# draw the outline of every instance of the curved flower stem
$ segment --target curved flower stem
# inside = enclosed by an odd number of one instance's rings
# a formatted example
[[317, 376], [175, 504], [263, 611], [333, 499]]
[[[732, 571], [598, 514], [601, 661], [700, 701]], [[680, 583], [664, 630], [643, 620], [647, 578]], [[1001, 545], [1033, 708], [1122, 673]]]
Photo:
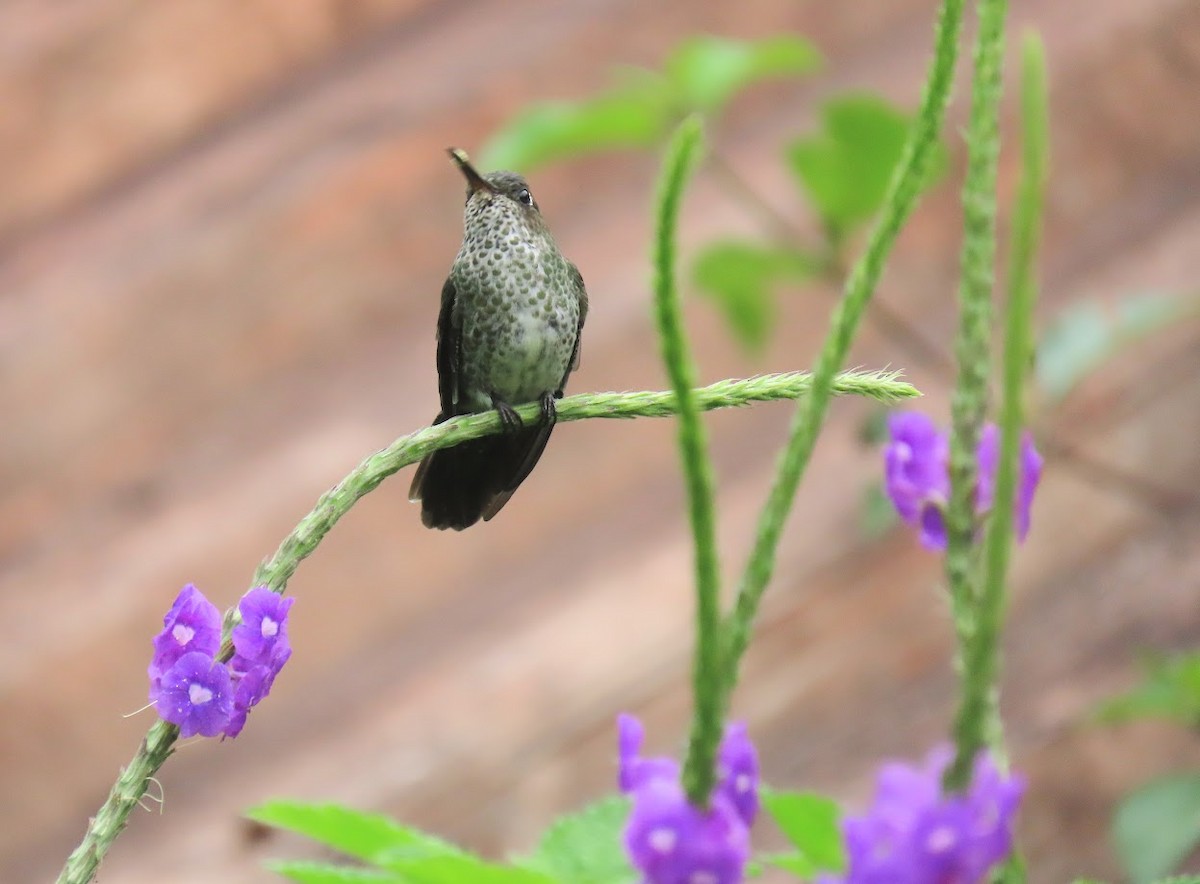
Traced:
[[943, 0], [938, 21], [935, 50], [918, 115], [890, 184], [881, 213], [871, 231], [865, 251], [847, 279], [844, 297], [833, 313], [830, 331], [820, 354], [813, 377], [812, 394], [797, 407], [790, 432], [767, 503], [760, 516], [754, 546], [741, 582], [734, 610], [726, 620], [723, 690], [726, 704], [736, 682], [740, 658], [747, 645], [755, 614], [774, 568], [776, 550], [802, 475], [806, 468], [822, 425], [837, 371], [845, 361], [851, 341], [878, 282], [886, 258], [921, 191], [932, 150], [938, 138], [953, 79], [964, 0]]
[[[273, 556], [256, 568], [252, 586], [266, 585], [280, 594], [302, 560], [312, 553], [332, 527], [360, 499], [401, 468], [417, 462], [432, 451], [501, 431], [499, 416], [492, 413], [458, 417], [405, 436], [365, 460], [323, 496], [282, 543]], [[127, 823], [131, 811], [145, 793], [152, 778], [172, 752], [179, 728], [160, 720], [154, 723], [129, 765], [123, 769], [103, 805], [90, 822], [84, 838], [69, 857], [57, 880], [58, 884], [85, 884], [92, 879], [103, 857]], [[587, 393], [564, 398], [557, 405], [557, 419], [562, 422], [590, 419], [625, 419], [672, 416], [678, 412], [677, 399], [673, 392]], [[723, 381], [692, 391], [696, 407], [703, 411], [769, 401], [800, 398], [812, 389], [811, 375], [797, 372]], [[887, 403], [920, 396], [915, 387], [898, 379], [899, 372], [846, 372], [834, 380], [835, 393], [861, 395]], [[523, 420], [534, 421], [541, 415], [537, 403], [515, 408]], [[230, 630], [236, 621], [236, 607], [225, 621], [223, 653], [227, 655]]]
[[[265, 585], [280, 593], [300, 562], [314, 550], [324, 535], [354, 502], [377, 487], [383, 480], [405, 466], [416, 463], [435, 450], [501, 431], [501, 422], [495, 411], [482, 414], [458, 417], [399, 438], [388, 447], [368, 457], [354, 471], [323, 496], [269, 560], [258, 566], [252, 585]], [[559, 423], [588, 419], [632, 419], [642, 417], [666, 417], [678, 414], [677, 399], [672, 391], [655, 392], [574, 394], [557, 402], [556, 411]], [[809, 373], [795, 372], [721, 381], [694, 391], [695, 406], [702, 411], [746, 405], [753, 402], [800, 398], [811, 389], [812, 379]], [[887, 403], [920, 395], [916, 388], [898, 379], [898, 372], [846, 372], [836, 380], [835, 393], [864, 395]], [[540, 413], [536, 404], [525, 404], [514, 409], [524, 421], [535, 421]]]

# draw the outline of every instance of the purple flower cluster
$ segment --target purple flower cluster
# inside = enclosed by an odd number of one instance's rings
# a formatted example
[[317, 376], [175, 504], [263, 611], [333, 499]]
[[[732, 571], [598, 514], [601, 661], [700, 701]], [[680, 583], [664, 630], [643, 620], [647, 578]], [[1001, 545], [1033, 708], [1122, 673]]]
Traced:
[[987, 751], [976, 757], [971, 785], [961, 794], [943, 794], [941, 779], [954, 754], [948, 746], [932, 750], [921, 768], [895, 762], [883, 765], [878, 775], [874, 805], [862, 816], [847, 816], [842, 824], [849, 862], [845, 877], [821, 877], [817, 884], [976, 884], [985, 879], [988, 871], [1007, 857], [1012, 847], [1014, 819], [1025, 785], [1019, 776], [1002, 774]]
[[680, 769], [676, 760], [666, 757], [643, 758], [639, 754], [644, 734], [642, 724], [630, 714], [618, 717], [619, 768], [617, 781], [622, 792], [632, 797], [633, 806], [624, 833], [625, 848], [634, 866], [642, 873], [644, 884], [736, 884], [742, 880], [750, 849], [749, 830], [759, 809], [758, 789], [759, 769], [757, 754], [743, 724], [729, 724], [718, 752], [718, 782], [706, 810], [691, 806], [680, 782]]
[[264, 586], [251, 589], [238, 603], [242, 621], [231, 633], [235, 654], [228, 664], [216, 661], [221, 639], [221, 616], [217, 608], [192, 584], [186, 585], [164, 617], [164, 630], [153, 639], [154, 653], [148, 672], [150, 683], [149, 697], [162, 718], [180, 727], [181, 736], [237, 736], [243, 728], [250, 708], [267, 696], [275, 678], [292, 653], [287, 634], [287, 614], [295, 599], [278, 596]]
[[[921, 544], [932, 550], [944, 550], [947, 543], [944, 511], [950, 494], [948, 434], [938, 429], [931, 419], [917, 412], [895, 412], [888, 419], [890, 440], [884, 451], [886, 490], [901, 518], [906, 522], [919, 528]], [[1029, 433], [1024, 432], [1020, 446], [1017, 496], [1014, 517], [1018, 539], [1023, 541], [1029, 530], [1031, 504], [1040, 478], [1043, 462]], [[990, 510], [994, 499], [995, 478], [999, 457], [999, 430], [990, 422], [983, 428], [977, 450], [976, 512], [981, 515]]]

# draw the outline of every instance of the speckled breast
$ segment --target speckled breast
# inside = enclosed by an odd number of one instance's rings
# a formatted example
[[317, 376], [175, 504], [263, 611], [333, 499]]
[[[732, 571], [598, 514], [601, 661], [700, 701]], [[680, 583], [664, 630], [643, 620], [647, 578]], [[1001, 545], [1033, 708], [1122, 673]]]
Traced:
[[563, 383], [572, 356], [579, 316], [579, 305], [568, 263], [551, 243], [531, 241], [510, 231], [491, 231], [477, 242], [466, 241], [452, 268], [462, 334], [462, 376], [459, 388], [471, 411], [491, 408], [491, 395], [513, 405], [536, 400], [544, 393], [557, 391]]

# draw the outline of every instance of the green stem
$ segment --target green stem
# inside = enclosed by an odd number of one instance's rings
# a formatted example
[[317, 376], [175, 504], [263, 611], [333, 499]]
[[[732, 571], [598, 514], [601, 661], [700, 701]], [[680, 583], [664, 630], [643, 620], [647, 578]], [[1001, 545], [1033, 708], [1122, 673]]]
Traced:
[[685, 479], [689, 513], [694, 539], [696, 610], [696, 646], [693, 673], [694, 713], [682, 780], [691, 803], [705, 807], [715, 780], [716, 749], [721, 736], [719, 567], [715, 529], [714, 484], [703, 424], [691, 389], [695, 372], [684, 332], [675, 276], [677, 226], [683, 191], [701, 146], [703, 127], [695, 115], [682, 122], [667, 149], [658, 197], [654, 257], [654, 307], [663, 359], [679, 408], [678, 439]]
[[56, 884], [84, 884], [92, 879], [109, 847], [126, 826], [131, 812], [145, 793], [151, 778], [173, 752], [173, 745], [178, 736], [178, 727], [159, 719], [149, 730], [131, 763], [121, 771], [106, 800], [90, 823], [86, 837], [68, 858]]
[[991, 303], [994, 274], [997, 160], [999, 151], [999, 106], [1002, 89], [1003, 31], [1007, 0], [979, 0], [980, 23], [975, 45], [971, 111], [967, 135], [968, 161], [963, 193], [964, 227], [959, 294], [960, 314], [955, 346], [958, 374], [951, 404], [950, 480], [952, 489], [946, 512], [947, 542], [945, 568], [956, 630], [961, 644], [973, 628], [977, 573], [976, 532], [976, 461], [978, 444], [988, 405], [990, 361]]
[[[257, 568], [251, 586], [266, 585], [280, 594], [303, 559], [311, 554], [334, 525], [360, 499], [401, 468], [414, 463], [435, 450], [501, 431], [498, 415], [491, 413], [458, 417], [404, 436], [362, 462], [334, 488], [324, 494], [282, 543], [272, 557]], [[153, 725], [129, 765], [122, 771], [104, 803], [90, 823], [82, 842], [69, 856], [57, 884], [84, 884], [91, 880], [108, 849], [126, 825], [131, 811], [147, 790], [151, 778], [171, 754], [179, 729], [160, 720]], [[586, 419], [624, 419], [673, 416], [679, 412], [675, 392], [586, 393], [565, 398], [556, 405], [560, 423]], [[805, 396], [813, 386], [810, 374], [795, 372], [721, 381], [693, 391], [694, 406], [704, 411]], [[887, 404], [921, 395], [914, 387], [899, 380], [897, 372], [846, 372], [835, 381], [835, 393], [867, 396]], [[528, 403], [515, 409], [527, 421], [537, 420], [540, 406]], [[223, 647], [227, 655], [229, 633], [237, 618], [226, 616]]]
[[760, 516], [755, 543], [739, 588], [736, 605], [726, 624], [723, 691], [725, 705], [736, 681], [740, 658], [746, 648], [756, 611], [773, 571], [777, 547], [798, 486], [812, 452], [828, 406], [833, 380], [844, 360], [860, 320], [878, 282], [884, 263], [900, 230], [916, 202], [926, 178], [929, 159], [940, 132], [954, 72], [964, 0], [943, 0], [938, 20], [935, 51], [917, 118], [889, 187], [881, 213], [873, 227], [865, 251], [846, 281], [844, 297], [834, 312], [829, 334], [818, 359], [811, 395], [796, 409], [790, 432], [767, 503]]
[[1034, 264], [1040, 228], [1042, 195], [1047, 167], [1047, 120], [1044, 61], [1040, 40], [1030, 35], [1024, 42], [1022, 70], [1023, 164], [1013, 224], [1004, 348], [1002, 401], [1000, 412], [1001, 441], [992, 511], [987, 524], [984, 553], [984, 584], [973, 614], [974, 627], [963, 650], [963, 684], [961, 704], [955, 727], [957, 755], [947, 777], [948, 785], [961, 787], [969, 779], [971, 766], [977, 752], [998, 737], [997, 680], [999, 665], [998, 641], [1004, 613], [1005, 583], [1012, 542], [1014, 501], [1018, 477], [1018, 453], [1023, 422], [1022, 394], [1033, 347], [1032, 317], [1036, 294]]

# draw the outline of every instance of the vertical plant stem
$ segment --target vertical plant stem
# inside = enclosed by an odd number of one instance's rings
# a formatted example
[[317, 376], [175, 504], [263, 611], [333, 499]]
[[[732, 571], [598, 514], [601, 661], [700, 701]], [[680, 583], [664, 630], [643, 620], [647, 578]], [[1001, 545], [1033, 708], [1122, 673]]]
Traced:
[[949, 470], [952, 489], [946, 515], [947, 541], [945, 568], [956, 629], [961, 644], [972, 631], [978, 579], [975, 545], [976, 523], [976, 454], [988, 403], [990, 362], [991, 304], [994, 274], [997, 160], [999, 152], [999, 108], [1001, 95], [1006, 0], [979, 0], [979, 29], [975, 43], [971, 109], [967, 136], [968, 160], [963, 193], [964, 225], [959, 296], [960, 314], [955, 350], [958, 366], [957, 380], [951, 403], [952, 427]]
[[694, 712], [682, 780], [690, 802], [705, 807], [715, 780], [715, 756], [722, 729], [719, 565], [716, 545], [712, 473], [702, 421], [692, 388], [695, 373], [684, 332], [675, 277], [677, 223], [682, 195], [702, 142], [701, 119], [693, 115], [679, 126], [668, 148], [658, 194], [654, 254], [654, 307], [663, 359], [679, 409], [678, 438], [685, 478], [690, 520], [693, 532], [696, 580], [696, 645], [693, 672]]
[[833, 313], [830, 332], [819, 355], [810, 396], [796, 409], [787, 442], [767, 501], [760, 516], [754, 545], [741, 581], [734, 610], [728, 618], [725, 634], [723, 705], [727, 705], [761, 598], [773, 572], [777, 547], [798, 486], [811, 455], [828, 406], [832, 379], [843, 363], [859, 322], [879, 280], [887, 256], [921, 191], [934, 145], [939, 135], [953, 79], [964, 0], [943, 0], [938, 19], [934, 54], [917, 117], [890, 185], [881, 213], [871, 231], [865, 251], [847, 278], [844, 296]]
[[1013, 223], [1004, 347], [1002, 398], [1000, 413], [1001, 442], [993, 507], [986, 531], [983, 586], [975, 610], [974, 627], [963, 652], [963, 691], [955, 728], [957, 754], [947, 782], [960, 786], [967, 780], [975, 754], [990, 740], [993, 721], [997, 718], [995, 703], [999, 656], [998, 641], [1004, 613], [1006, 573], [1012, 544], [1014, 501], [1018, 478], [1018, 454], [1023, 423], [1022, 394], [1033, 347], [1032, 318], [1036, 294], [1034, 265], [1040, 229], [1041, 208], [1047, 163], [1047, 117], [1044, 57], [1040, 41], [1032, 34], [1024, 40], [1022, 60], [1022, 171]]

